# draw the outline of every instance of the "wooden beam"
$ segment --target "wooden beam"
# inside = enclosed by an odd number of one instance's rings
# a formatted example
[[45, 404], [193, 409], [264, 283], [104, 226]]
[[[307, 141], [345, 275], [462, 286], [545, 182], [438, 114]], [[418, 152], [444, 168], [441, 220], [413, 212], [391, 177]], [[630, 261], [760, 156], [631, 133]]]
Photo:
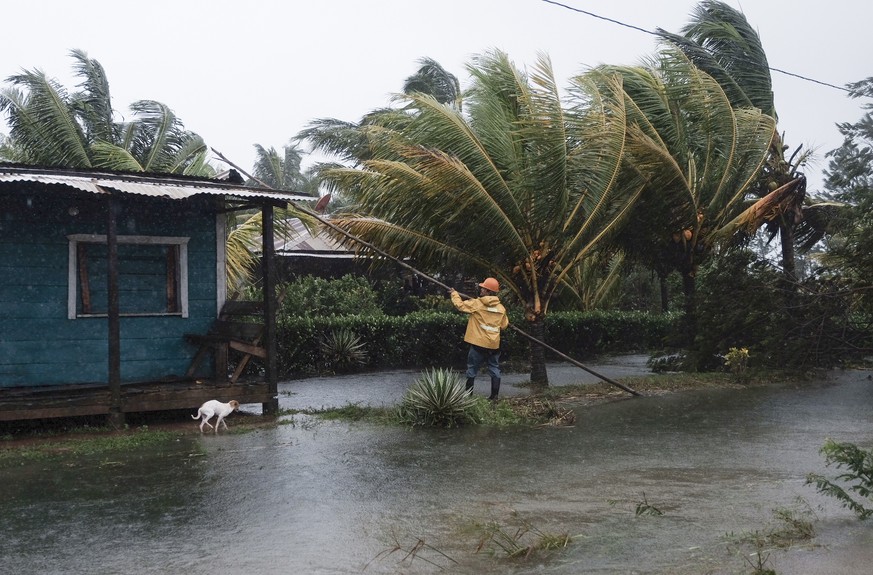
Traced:
[[121, 392], [121, 368], [119, 285], [117, 219], [118, 203], [112, 193], [107, 193], [107, 248], [108, 252], [107, 267], [108, 299], [108, 385], [110, 393], [109, 424], [120, 427], [124, 422]]
[[229, 340], [228, 344], [230, 348], [244, 353], [253, 355], [262, 359], [268, 359], [268, 353], [266, 349], [258, 345], [235, 340]]

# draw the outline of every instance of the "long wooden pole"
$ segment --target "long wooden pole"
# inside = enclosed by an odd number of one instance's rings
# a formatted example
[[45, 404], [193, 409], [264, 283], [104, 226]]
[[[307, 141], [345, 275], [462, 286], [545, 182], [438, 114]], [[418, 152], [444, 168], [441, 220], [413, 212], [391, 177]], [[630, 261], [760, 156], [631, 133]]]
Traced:
[[[296, 209], [312, 217], [328, 227], [340, 233], [351, 240], [393, 261], [402, 267], [414, 273], [422, 278], [447, 290], [451, 290], [451, 287], [431, 276], [419, 270], [370, 243], [333, 224], [312, 210], [289, 201]], [[563, 359], [597, 377], [603, 381], [619, 388], [635, 396], [641, 396], [641, 393], [631, 388], [597, 372], [535, 337], [525, 332], [511, 323], [509, 327], [530, 341], [557, 355]], [[223, 154], [212, 148], [213, 152], [224, 162], [238, 170], [244, 175], [255, 181], [263, 187], [273, 189], [269, 185], [249, 174], [244, 170], [226, 158]], [[461, 293], [463, 297], [470, 299], [469, 295]]]
[[262, 260], [264, 295], [264, 343], [267, 353], [265, 364], [265, 378], [267, 382], [270, 400], [262, 405], [264, 415], [278, 415], [279, 408], [276, 328], [276, 321], [277, 301], [275, 288], [276, 284], [276, 270], [273, 219], [273, 205], [265, 204], [262, 208]]

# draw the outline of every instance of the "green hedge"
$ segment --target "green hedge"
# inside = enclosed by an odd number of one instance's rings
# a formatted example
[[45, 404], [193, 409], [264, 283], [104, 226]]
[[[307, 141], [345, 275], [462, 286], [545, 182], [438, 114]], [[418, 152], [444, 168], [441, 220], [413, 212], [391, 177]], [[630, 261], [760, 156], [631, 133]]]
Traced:
[[583, 358], [606, 353], [616, 353], [653, 350], [662, 347], [663, 341], [675, 320], [674, 315], [656, 315], [643, 312], [593, 311], [591, 312], [557, 312], [548, 315], [546, 323], [546, 343], [562, 352], [575, 358]]
[[[408, 369], [435, 367], [461, 367], [465, 365], [468, 346], [462, 342], [468, 316], [455, 312], [415, 312], [402, 316], [346, 316], [281, 318], [278, 327], [278, 368], [281, 379], [316, 375], [324, 372], [324, 364], [319, 347], [319, 340], [332, 331], [344, 328], [352, 331], [365, 343], [368, 360], [363, 370]], [[546, 317], [546, 343], [566, 354], [581, 360], [600, 354], [650, 350], [658, 348], [675, 321], [675, 316], [650, 314], [639, 312], [555, 312]], [[528, 355], [528, 341], [509, 328], [502, 335], [502, 362], [514, 361], [525, 362]], [[510, 314], [510, 320], [522, 330], [529, 331], [523, 319]]]

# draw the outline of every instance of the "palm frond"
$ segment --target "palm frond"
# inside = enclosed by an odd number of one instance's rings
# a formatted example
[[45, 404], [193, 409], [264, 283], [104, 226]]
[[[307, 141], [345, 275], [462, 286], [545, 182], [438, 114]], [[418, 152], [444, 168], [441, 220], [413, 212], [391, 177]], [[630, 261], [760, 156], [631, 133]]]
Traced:
[[461, 111], [461, 88], [457, 77], [447, 71], [434, 59], [426, 57], [419, 60], [420, 68], [412, 75], [406, 78], [402, 89], [404, 93], [409, 94], [418, 92], [432, 96], [441, 103], [451, 105]]
[[77, 121], [66, 90], [57, 82], [46, 77], [42, 70], [26, 71], [8, 78], [11, 87], [0, 92], [0, 111], [6, 113], [11, 136], [32, 162], [48, 166], [91, 167], [88, 146], [83, 130]]
[[83, 80], [76, 86], [82, 90], [71, 95], [71, 105], [83, 119], [83, 125], [87, 133], [87, 141], [92, 142], [102, 141], [117, 144], [121, 129], [119, 125], [114, 122], [114, 111], [112, 107], [108, 79], [102, 66], [97, 60], [90, 59], [83, 50], [73, 50], [69, 53], [76, 61], [74, 67], [75, 73]]
[[104, 141], [98, 141], [91, 146], [94, 159], [94, 166], [118, 171], [139, 172], [144, 171], [143, 167], [136, 158], [134, 158], [128, 150], [120, 146]]
[[[416, 228], [403, 226], [380, 219], [353, 214], [332, 217], [330, 223], [355, 237], [364, 240], [390, 256], [399, 259], [414, 257], [417, 266], [424, 270], [444, 271], [447, 267], [464, 272], [480, 274], [484, 270], [492, 270], [495, 277], [511, 291], [517, 292], [509, 278], [506, 268], [502, 269], [486, 256], [481, 255], [477, 243], [461, 244], [442, 241]], [[325, 233], [341, 245], [354, 250], [359, 256], [377, 259], [384, 257], [380, 253], [371, 249], [333, 229], [325, 229]]]
[[230, 289], [234, 291], [251, 284], [257, 261], [256, 252], [260, 247], [257, 240], [260, 236], [262, 228], [261, 215], [259, 211], [240, 225], [234, 227], [229, 233], [225, 242], [227, 283]]
[[759, 36], [741, 12], [722, 2], [714, 0], [703, 0], [693, 10], [691, 20], [682, 30], [683, 35], [693, 43], [681, 42], [677, 44], [695, 64], [722, 83], [737, 108], [744, 99], [771, 117], [776, 118], [772, 85], [768, 61]]
[[837, 234], [846, 229], [850, 222], [851, 209], [849, 205], [841, 202], [831, 201], [821, 201], [802, 207], [803, 219], [795, 232], [795, 238], [799, 251], [809, 251], [821, 240], [826, 236]]
[[[750, 234], [755, 232], [766, 222], [774, 221], [785, 211], [787, 206], [791, 206], [797, 203], [797, 194], [801, 188], [802, 178], [798, 178], [778, 188], [764, 197], [756, 201], [732, 220], [721, 227], [713, 234], [713, 238], [718, 241], [724, 242], [738, 233]], [[805, 193], [805, 188], [801, 191]]]
[[197, 166], [197, 172], [210, 171], [204, 166], [208, 150], [201, 137], [194, 133], [186, 130], [181, 122], [167, 105], [153, 100], [140, 100], [131, 104], [130, 108], [134, 115], [131, 125], [126, 127], [124, 141], [128, 150], [137, 160], [146, 172], [179, 173], [192, 173], [191, 166]]

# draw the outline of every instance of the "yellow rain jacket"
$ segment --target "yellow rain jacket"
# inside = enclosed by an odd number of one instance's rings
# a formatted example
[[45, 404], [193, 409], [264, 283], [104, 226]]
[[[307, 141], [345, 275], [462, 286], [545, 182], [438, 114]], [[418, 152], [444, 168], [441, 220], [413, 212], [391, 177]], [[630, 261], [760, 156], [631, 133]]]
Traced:
[[457, 291], [452, 291], [450, 295], [453, 304], [459, 311], [470, 314], [464, 338], [465, 342], [488, 349], [500, 349], [500, 330], [506, 328], [509, 324], [505, 309], [500, 302], [498, 297], [493, 295], [483, 296], [475, 299], [463, 300]]

